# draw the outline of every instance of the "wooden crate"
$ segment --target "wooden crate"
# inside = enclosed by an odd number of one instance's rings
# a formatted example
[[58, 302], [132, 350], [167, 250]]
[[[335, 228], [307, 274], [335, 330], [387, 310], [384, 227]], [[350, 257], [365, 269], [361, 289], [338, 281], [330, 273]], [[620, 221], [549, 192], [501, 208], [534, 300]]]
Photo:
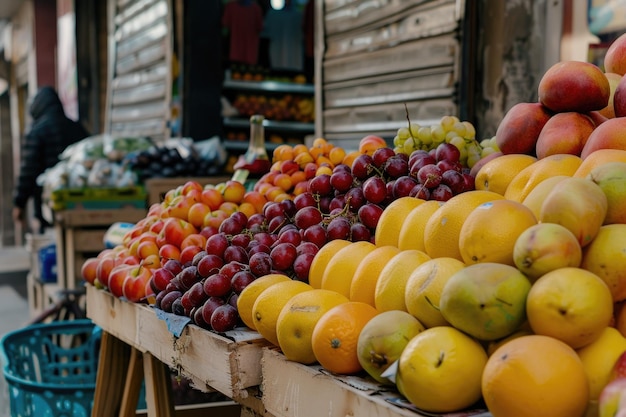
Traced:
[[231, 179], [231, 177], [223, 176], [217, 176], [213, 177], [185, 177], [163, 178], [151, 178], [146, 180], [144, 184], [147, 192], [147, 203], [149, 208], [153, 204], [162, 202], [165, 194], [169, 191], [183, 185], [189, 181], [195, 181], [203, 185], [211, 184], [216, 185]]
[[157, 317], [153, 308], [146, 305], [129, 303], [116, 298], [109, 293], [87, 285], [87, 315], [105, 331], [142, 352], [148, 352], [162, 362], [189, 378], [195, 388], [205, 392], [218, 391], [238, 402], [252, 401], [249, 389], [261, 385], [261, 366], [262, 348], [270, 344], [257, 333], [246, 329], [237, 329], [221, 334], [208, 331], [189, 323], [178, 338], [168, 330], [168, 324]]

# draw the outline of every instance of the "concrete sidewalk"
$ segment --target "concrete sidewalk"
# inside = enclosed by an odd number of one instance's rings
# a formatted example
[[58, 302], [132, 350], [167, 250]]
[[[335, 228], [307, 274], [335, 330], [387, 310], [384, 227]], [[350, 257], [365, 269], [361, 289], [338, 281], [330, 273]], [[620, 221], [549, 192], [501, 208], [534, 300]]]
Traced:
[[[26, 277], [30, 267], [30, 253], [24, 248], [0, 248], [0, 337], [9, 332], [21, 328], [27, 323], [30, 318], [30, 314], [27, 297], [27, 290]], [[10, 417], [7, 386], [3, 374], [0, 377], [0, 417]]]

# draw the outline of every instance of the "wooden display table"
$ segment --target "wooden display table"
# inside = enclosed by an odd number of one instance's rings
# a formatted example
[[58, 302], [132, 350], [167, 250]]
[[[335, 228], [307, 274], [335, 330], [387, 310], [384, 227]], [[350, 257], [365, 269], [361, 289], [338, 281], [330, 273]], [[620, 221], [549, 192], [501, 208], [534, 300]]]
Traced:
[[[255, 332], [241, 328], [220, 335], [188, 323], [178, 338], [169, 330], [166, 321], [158, 318], [153, 308], [143, 305], [128, 303], [92, 286], [87, 286], [87, 315], [104, 330], [92, 417], [134, 416], [142, 377], [146, 384], [147, 415], [157, 417], [181, 415], [172, 405], [166, 374], [167, 367], [178, 370], [182, 375], [190, 379], [195, 388], [208, 392], [218, 390], [240, 405], [240, 417], [343, 417], [347, 416], [406, 417], [424, 417], [429, 414], [419, 413], [393, 389], [357, 376], [333, 376], [318, 365], [308, 366], [287, 360], [281, 352]], [[454, 413], [449, 417], [487, 417], [491, 414], [477, 410], [469, 413]], [[227, 417], [223, 412], [213, 413], [205, 408], [200, 415], [207, 417]]]

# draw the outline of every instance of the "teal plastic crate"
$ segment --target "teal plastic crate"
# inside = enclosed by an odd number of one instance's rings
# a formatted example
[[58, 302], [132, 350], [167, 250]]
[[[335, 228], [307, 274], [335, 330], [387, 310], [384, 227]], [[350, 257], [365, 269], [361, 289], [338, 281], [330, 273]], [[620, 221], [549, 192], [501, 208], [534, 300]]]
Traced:
[[8, 386], [11, 416], [16, 417], [34, 416], [39, 417], [87, 417], [91, 416], [97, 371], [101, 336], [101, 329], [88, 319], [82, 319], [31, 325], [5, 334], [0, 342], [4, 377]]

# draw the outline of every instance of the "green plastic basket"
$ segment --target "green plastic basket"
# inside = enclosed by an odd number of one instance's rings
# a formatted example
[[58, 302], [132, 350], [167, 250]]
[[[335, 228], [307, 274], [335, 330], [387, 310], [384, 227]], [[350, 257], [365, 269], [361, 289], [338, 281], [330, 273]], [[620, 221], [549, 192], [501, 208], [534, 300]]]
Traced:
[[0, 341], [4, 376], [8, 386], [11, 417], [41, 416], [62, 417], [87, 417], [91, 416], [99, 356], [101, 329], [88, 319], [62, 321], [32, 325], [7, 333]]

